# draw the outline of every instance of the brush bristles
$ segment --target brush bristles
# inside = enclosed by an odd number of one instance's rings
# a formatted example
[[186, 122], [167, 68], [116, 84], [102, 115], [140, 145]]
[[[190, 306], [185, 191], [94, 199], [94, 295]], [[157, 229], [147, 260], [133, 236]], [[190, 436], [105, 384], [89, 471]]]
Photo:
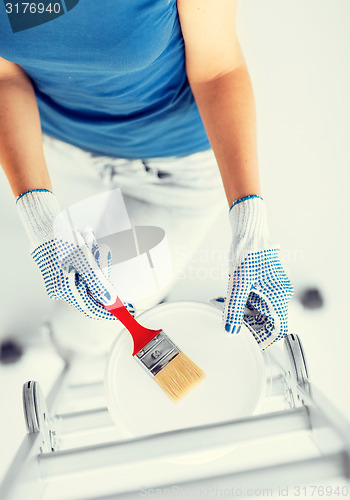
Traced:
[[159, 372], [153, 378], [166, 394], [174, 401], [180, 400], [183, 396], [203, 379], [205, 378], [204, 372], [191, 360], [182, 352], [181, 352]]

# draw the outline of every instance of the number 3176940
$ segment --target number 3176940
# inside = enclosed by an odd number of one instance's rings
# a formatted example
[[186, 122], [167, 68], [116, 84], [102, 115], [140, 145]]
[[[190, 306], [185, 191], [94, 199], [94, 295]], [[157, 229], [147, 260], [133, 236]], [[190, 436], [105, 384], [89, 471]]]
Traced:
[[61, 9], [61, 4], [56, 2], [57, 3], [50, 3], [45, 6], [44, 3], [36, 3], [24, 2], [10, 3], [10, 2], [5, 4], [7, 14], [29, 14], [27, 13], [33, 14], [52, 13], [56, 14], [60, 13]]

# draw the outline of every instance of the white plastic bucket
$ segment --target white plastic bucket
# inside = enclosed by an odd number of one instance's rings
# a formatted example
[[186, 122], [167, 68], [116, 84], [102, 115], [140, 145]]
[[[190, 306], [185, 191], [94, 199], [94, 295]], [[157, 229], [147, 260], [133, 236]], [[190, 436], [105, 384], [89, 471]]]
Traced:
[[[197, 302], [178, 302], [176, 303], [165, 303], [143, 313], [137, 319], [146, 327], [157, 329], [161, 328], [206, 374], [206, 378], [180, 401], [174, 404], [139, 363], [132, 356], [133, 342], [129, 333], [124, 329], [119, 333], [110, 350], [105, 372], [105, 392], [108, 409], [115, 424], [125, 438], [139, 437], [172, 430], [222, 422], [247, 416], [257, 412], [265, 393], [266, 381], [266, 372], [264, 358], [258, 345], [249, 330], [243, 326], [238, 336], [225, 333], [221, 323], [221, 313], [209, 304]], [[191, 460], [198, 463], [199, 457], [192, 455]], [[218, 456], [209, 453], [204, 460]]]

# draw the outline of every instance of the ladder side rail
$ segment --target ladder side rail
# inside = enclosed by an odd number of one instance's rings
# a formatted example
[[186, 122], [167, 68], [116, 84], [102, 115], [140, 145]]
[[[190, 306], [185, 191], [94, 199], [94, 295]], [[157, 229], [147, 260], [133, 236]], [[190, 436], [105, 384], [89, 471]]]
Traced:
[[346, 478], [350, 478], [350, 423], [314, 384], [308, 381], [303, 386], [298, 385], [299, 396], [303, 404], [308, 408], [312, 430], [311, 437], [321, 453], [327, 453], [341, 446], [344, 452], [343, 456], [346, 474]]
[[[37, 500], [39, 497], [38, 493], [42, 485], [40, 484], [39, 457], [42, 444], [42, 436], [40, 432], [31, 432], [29, 428], [27, 433], [24, 437], [0, 485], [0, 496], [1, 500], [9, 500], [13, 498], [24, 498], [15, 493], [25, 485], [26, 500]], [[46, 399], [48, 408], [51, 413], [54, 408], [60, 393], [65, 386], [69, 369], [69, 365], [65, 364], [52, 387]], [[29, 493], [33, 490], [33, 496]]]
[[328, 453], [337, 450], [340, 446], [343, 451], [344, 464], [346, 477], [350, 479], [350, 423], [348, 419], [342, 415], [339, 411], [322, 393], [311, 381], [304, 351], [301, 340], [297, 334], [287, 334], [284, 340], [285, 351], [288, 355], [290, 366], [289, 372], [291, 376], [289, 380], [292, 384], [292, 391], [295, 397], [294, 400], [308, 408], [310, 418], [311, 432], [311, 437], [321, 453]]
[[13, 498], [14, 490], [18, 485], [20, 483], [24, 483], [27, 476], [31, 475], [38, 488], [37, 493], [39, 493], [40, 486], [39, 483], [40, 474], [39, 467], [38, 456], [40, 452], [41, 441], [41, 437], [39, 433], [28, 433], [25, 436], [0, 486], [0, 496], [1, 500], [9, 500]]

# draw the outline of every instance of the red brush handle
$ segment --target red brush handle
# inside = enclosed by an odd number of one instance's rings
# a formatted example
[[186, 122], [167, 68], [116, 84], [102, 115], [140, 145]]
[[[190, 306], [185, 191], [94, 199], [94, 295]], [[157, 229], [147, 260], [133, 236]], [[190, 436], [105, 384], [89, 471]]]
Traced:
[[130, 333], [133, 339], [134, 346], [134, 350], [133, 355], [134, 356], [149, 342], [159, 333], [163, 330], [154, 330], [146, 328], [139, 324], [136, 320], [130, 313], [119, 298], [118, 296], [115, 303], [109, 306], [104, 306], [107, 310], [115, 316], [125, 327]]

